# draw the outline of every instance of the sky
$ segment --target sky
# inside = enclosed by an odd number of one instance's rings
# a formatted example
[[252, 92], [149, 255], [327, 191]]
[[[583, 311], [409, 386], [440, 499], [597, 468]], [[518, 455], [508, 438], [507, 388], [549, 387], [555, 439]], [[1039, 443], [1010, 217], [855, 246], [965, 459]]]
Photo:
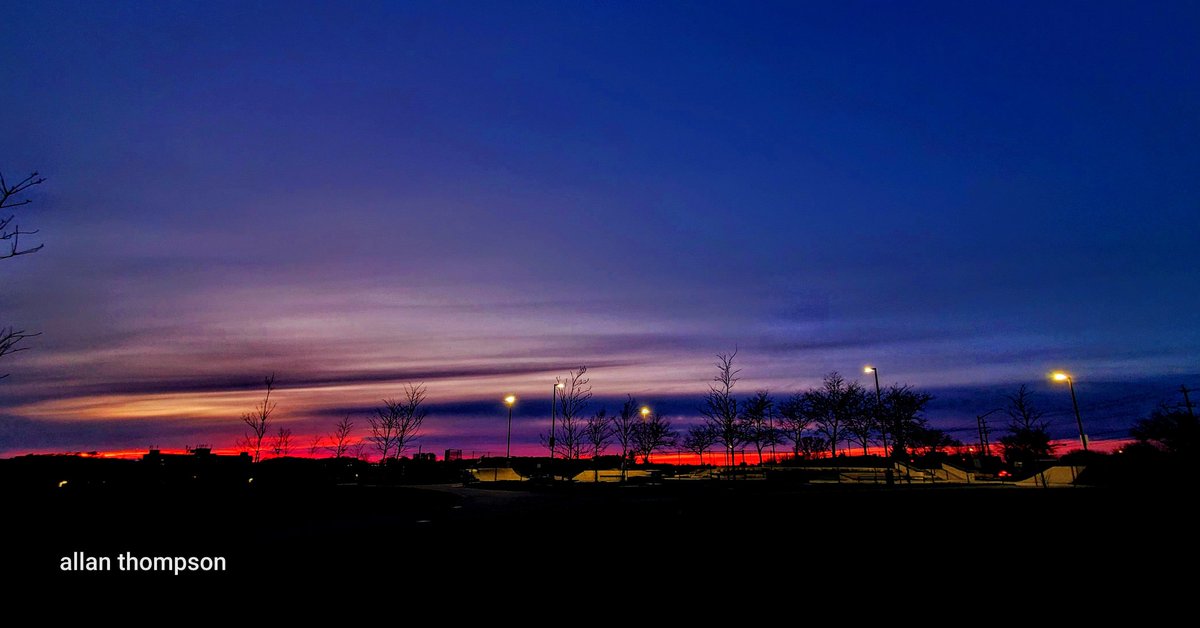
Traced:
[[[233, 444], [268, 372], [278, 376], [279, 420], [303, 435], [324, 432], [345, 413], [359, 420], [408, 382], [425, 382], [433, 408], [422, 447], [496, 448], [504, 394], [517, 394], [516, 450], [533, 453], [548, 412], [547, 388], [572, 366], [589, 365], [598, 408], [632, 394], [687, 421], [713, 373], [714, 354], [737, 349], [744, 394], [763, 387], [783, 394], [812, 385], [833, 369], [859, 379], [864, 363], [878, 365], [883, 383], [908, 383], [938, 394], [930, 416], [957, 430], [1022, 382], [1034, 385], [1046, 410], [1062, 416], [1070, 397], [1045, 376], [1058, 367], [1073, 372], [1084, 408], [1113, 434], [1184, 384], [1200, 388], [1196, 244], [1200, 223], [1200, 7], [1192, 2], [753, 3], [667, 2], [144, 3], [38, 2], [0, 40], [6, 96], [0, 104], [0, 169], [8, 178], [37, 169], [47, 178], [18, 212], [20, 224], [40, 228], [41, 253], [0, 262], [0, 323], [43, 333], [1, 365], [0, 453]], [[1057, 436], [1071, 437], [1073, 421], [1056, 421]]]

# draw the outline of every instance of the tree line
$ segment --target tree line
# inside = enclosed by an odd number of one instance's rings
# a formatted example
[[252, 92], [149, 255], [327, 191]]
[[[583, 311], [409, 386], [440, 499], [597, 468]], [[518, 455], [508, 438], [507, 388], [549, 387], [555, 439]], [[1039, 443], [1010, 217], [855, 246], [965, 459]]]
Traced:
[[[556, 379], [553, 430], [538, 436], [552, 457], [569, 460], [601, 457], [611, 448], [619, 452], [622, 471], [631, 463], [648, 463], [653, 454], [677, 448], [696, 454], [703, 465], [715, 448], [721, 464], [733, 466], [736, 451], [752, 448], [759, 464], [778, 460], [780, 447], [799, 460], [858, 452], [868, 456], [872, 446], [880, 446], [885, 456], [898, 460], [945, 451], [963, 445], [943, 430], [931, 427], [923, 414], [933, 395], [896, 383], [873, 392], [835, 371], [825, 375], [819, 385], [778, 398], [763, 388], [741, 398], [735, 391], [741, 372], [735, 365], [736, 352], [717, 355], [716, 372], [697, 410], [703, 421], [679, 433], [668, 416], [642, 405], [630, 394], [614, 413], [604, 407], [591, 411], [592, 386], [586, 365]], [[349, 456], [362, 459], [378, 456], [380, 463], [400, 457], [416, 443], [428, 414], [424, 384], [405, 384], [400, 397], [384, 399], [367, 419], [367, 437], [355, 440], [355, 423], [348, 414], [339, 420], [330, 433], [312, 438], [309, 454], [324, 450], [336, 458]], [[1024, 384], [1007, 399], [1008, 433], [999, 440], [1008, 462], [1033, 461], [1052, 455], [1054, 448], [1043, 413], [1035, 407], [1032, 394]], [[267, 453], [286, 457], [293, 448], [291, 428], [273, 425], [275, 375], [264, 377], [264, 398], [240, 418], [248, 429], [238, 445], [258, 462]]]

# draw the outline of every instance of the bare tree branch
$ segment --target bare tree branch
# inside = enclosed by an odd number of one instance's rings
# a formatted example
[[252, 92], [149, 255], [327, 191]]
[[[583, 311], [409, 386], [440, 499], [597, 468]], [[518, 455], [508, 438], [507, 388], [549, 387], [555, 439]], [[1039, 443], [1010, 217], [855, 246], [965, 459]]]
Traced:
[[765, 448], [771, 447], [774, 454], [774, 446], [782, 442], [780, 433], [775, 426], [775, 419], [777, 414], [774, 400], [766, 390], [760, 390], [744, 402], [740, 416], [742, 434], [746, 442], [753, 444], [757, 452], [759, 466], [763, 465], [763, 452]]
[[802, 440], [816, 418], [812, 396], [806, 393], [795, 393], [779, 405], [780, 430], [793, 444], [793, 452], [795, 456], [800, 457], [802, 453]]
[[[577, 370], [571, 371], [565, 378], [556, 378], [556, 383], [563, 385], [557, 399], [557, 407], [559, 419], [555, 434], [554, 453], [568, 460], [580, 458], [587, 447], [585, 410], [592, 395], [592, 390], [586, 366], [580, 366]], [[543, 434], [541, 438], [544, 445], [549, 446], [549, 437]]]
[[269, 427], [271, 415], [276, 407], [276, 403], [271, 401], [270, 397], [274, 387], [275, 376], [273, 373], [264, 378], [266, 393], [263, 401], [257, 405], [254, 411], [243, 414], [241, 419], [248, 427], [250, 431], [244, 438], [242, 442], [245, 447], [253, 451], [253, 462], [260, 462], [263, 442]]
[[423, 384], [406, 384], [403, 398], [398, 401], [391, 399], [383, 399], [383, 406], [377, 409], [375, 416], [368, 419], [371, 432], [370, 440], [381, 454], [380, 465], [386, 464], [389, 457], [399, 456], [419, 437], [421, 428], [428, 411], [422, 405], [426, 396], [426, 390]]
[[627, 399], [618, 414], [612, 417], [611, 422], [612, 434], [621, 448], [621, 461], [622, 481], [626, 480], [626, 472], [629, 455], [634, 446], [634, 436], [638, 422], [638, 403], [631, 395], [627, 395]]
[[674, 446], [676, 442], [677, 432], [673, 429], [669, 420], [657, 413], [651, 413], [643, 415], [634, 432], [634, 439], [635, 451], [643, 457], [643, 463], [649, 464], [649, 457], [657, 451]]
[[594, 481], [598, 481], [598, 458], [606, 448], [613, 435], [612, 420], [608, 417], [606, 409], [602, 409], [587, 419], [584, 429], [585, 438], [590, 447], [594, 470]]
[[710, 425], [706, 424], [691, 426], [683, 442], [683, 448], [690, 452], [698, 454], [700, 460], [700, 464], [704, 465], [704, 453], [710, 449], [718, 440], [717, 434]]
[[348, 414], [335, 425], [335, 431], [327, 437], [331, 444], [327, 448], [335, 458], [341, 458], [346, 455], [350, 447], [350, 437], [353, 431], [353, 424]]
[[[22, 347], [16, 346], [22, 341], [27, 338], [39, 336], [41, 332], [35, 333], [27, 333], [23, 330], [16, 330], [10, 326], [6, 328], [0, 328], [0, 357], [17, 352], [28, 350], [30, 347]], [[8, 374], [0, 375], [0, 379], [8, 378]]]
[[[14, 223], [14, 215], [0, 216], [0, 240], [9, 241], [8, 245], [0, 249], [0, 260], [38, 252], [44, 245], [22, 248], [19, 236], [36, 234], [38, 230], [22, 230], [19, 225]], [[28, 204], [32, 200], [16, 198], [31, 187], [41, 184], [45, 180], [36, 171], [11, 187], [0, 172], [0, 210], [12, 208]], [[29, 348], [16, 346], [25, 339], [41, 335], [37, 333], [28, 333], [11, 326], [0, 328], [0, 357], [28, 349]], [[0, 375], [0, 379], [6, 378], [8, 374]]]
[[[22, 230], [19, 225], [13, 222], [14, 215], [0, 217], [0, 240], [11, 241], [5, 249], [0, 249], [0, 259], [6, 259], [36, 252], [44, 248], [42, 244], [22, 249], [20, 242], [20, 236], [37, 234], [38, 230]], [[46, 180], [35, 172], [13, 186], [9, 186], [0, 173], [0, 209], [9, 209], [29, 204], [33, 199], [24, 199], [16, 200], [18, 196], [32, 187], [42, 183]]]
[[271, 449], [276, 457], [285, 457], [290, 454], [292, 429], [280, 426], [272, 440]]
[[734, 369], [733, 363], [737, 353], [736, 349], [730, 354], [718, 354], [716, 365], [718, 373], [713, 379], [700, 410], [706, 422], [716, 434], [718, 441], [724, 445], [726, 466], [733, 466], [733, 451], [744, 441], [739, 418], [739, 404], [733, 393], [734, 386], [738, 380], [739, 369]]

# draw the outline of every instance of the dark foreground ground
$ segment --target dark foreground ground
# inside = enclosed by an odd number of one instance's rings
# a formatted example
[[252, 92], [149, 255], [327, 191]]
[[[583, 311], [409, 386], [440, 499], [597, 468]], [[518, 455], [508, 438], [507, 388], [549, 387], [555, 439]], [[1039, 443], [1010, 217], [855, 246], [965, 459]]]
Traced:
[[[6, 571], [28, 581], [64, 586], [123, 583], [195, 589], [251, 582], [321, 584], [380, 577], [407, 590], [530, 591], [543, 585], [559, 587], [681, 585], [700, 592], [732, 580], [757, 577], [770, 564], [773, 583], [857, 587], [883, 582], [918, 589], [967, 583], [983, 592], [1033, 586], [1053, 590], [1061, 580], [1119, 586], [1122, 579], [1153, 580], [1173, 565], [1196, 565], [1197, 547], [1193, 497], [1180, 491], [1081, 488], [1051, 489], [921, 487], [779, 486], [747, 483], [685, 483], [662, 486], [569, 486], [529, 490], [527, 486], [509, 488], [333, 486], [234, 491], [68, 490], [9, 496], [3, 524]], [[229, 569], [222, 573], [62, 573], [58, 561], [76, 551], [114, 557], [127, 551], [139, 556], [224, 556]]]

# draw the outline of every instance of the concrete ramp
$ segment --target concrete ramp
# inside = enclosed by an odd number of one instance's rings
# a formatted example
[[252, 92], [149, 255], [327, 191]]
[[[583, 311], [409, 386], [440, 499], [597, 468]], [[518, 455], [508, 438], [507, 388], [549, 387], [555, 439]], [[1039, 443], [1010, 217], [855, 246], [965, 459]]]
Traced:
[[973, 473], [944, 463], [941, 466], [941, 472], [940, 479], [953, 483], [971, 483], [973, 480]]
[[1084, 470], [1085, 466], [1053, 466], [1026, 479], [1016, 482], [1016, 486], [1031, 487], [1066, 487], [1073, 486], [1080, 473]]
[[474, 468], [469, 471], [476, 481], [484, 482], [503, 481], [523, 481], [526, 479], [517, 473], [512, 468], [506, 467], [495, 467], [493, 468]]
[[[621, 482], [621, 473], [620, 469], [603, 469], [598, 471], [590, 470], [582, 471], [571, 479], [575, 482], [591, 483], [594, 482]], [[626, 471], [626, 479], [650, 477], [650, 472], [646, 470], [631, 469]]]

